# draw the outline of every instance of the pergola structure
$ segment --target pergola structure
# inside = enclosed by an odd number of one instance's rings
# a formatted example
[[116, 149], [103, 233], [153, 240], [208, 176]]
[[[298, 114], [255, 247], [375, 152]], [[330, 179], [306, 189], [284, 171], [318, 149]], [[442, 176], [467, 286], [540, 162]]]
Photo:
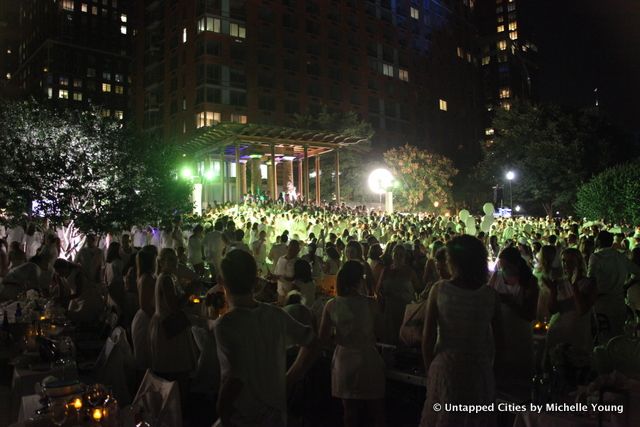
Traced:
[[[220, 190], [218, 194], [222, 202], [234, 200], [239, 201], [249, 191], [255, 195], [262, 187], [262, 178], [261, 165], [267, 165], [267, 195], [274, 200], [279, 196], [278, 175], [282, 176], [284, 192], [289, 183], [294, 186], [294, 165], [296, 165], [298, 193], [307, 201], [311, 201], [310, 188], [310, 159], [314, 158], [315, 186], [315, 202], [320, 204], [320, 159], [323, 154], [335, 151], [335, 191], [336, 201], [340, 204], [340, 151], [345, 148], [360, 149], [360, 145], [368, 139], [336, 133], [257, 124], [221, 123], [200, 129], [196, 135], [182, 147], [184, 154], [197, 162], [200, 176], [205, 176], [207, 170], [213, 170], [215, 162], [219, 162]], [[212, 185], [203, 180], [203, 190], [205, 201], [212, 201]], [[247, 166], [251, 171], [251, 182], [247, 184]], [[235, 191], [232, 191], [232, 171], [235, 176]]]

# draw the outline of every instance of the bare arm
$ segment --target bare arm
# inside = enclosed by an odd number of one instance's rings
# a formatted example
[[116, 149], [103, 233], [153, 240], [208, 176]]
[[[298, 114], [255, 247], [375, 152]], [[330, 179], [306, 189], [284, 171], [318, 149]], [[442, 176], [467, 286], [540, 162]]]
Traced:
[[155, 283], [152, 277], [145, 277], [139, 281], [139, 287], [138, 291], [139, 299], [139, 307], [150, 317], [152, 317], [155, 311], [155, 297], [154, 293], [155, 289]]
[[427, 373], [435, 355], [435, 348], [437, 340], [437, 320], [438, 316], [437, 299], [440, 285], [436, 285], [431, 291], [428, 298], [424, 325], [422, 335], [422, 352], [425, 369], [425, 373]]

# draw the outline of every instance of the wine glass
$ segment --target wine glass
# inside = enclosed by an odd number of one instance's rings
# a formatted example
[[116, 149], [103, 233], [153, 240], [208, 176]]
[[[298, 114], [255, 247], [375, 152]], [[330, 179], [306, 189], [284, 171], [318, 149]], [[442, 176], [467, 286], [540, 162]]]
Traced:
[[49, 411], [51, 420], [54, 425], [58, 426], [62, 426], [67, 421], [68, 411], [67, 405], [63, 402], [58, 401], [56, 402], [52, 402], [49, 407]]

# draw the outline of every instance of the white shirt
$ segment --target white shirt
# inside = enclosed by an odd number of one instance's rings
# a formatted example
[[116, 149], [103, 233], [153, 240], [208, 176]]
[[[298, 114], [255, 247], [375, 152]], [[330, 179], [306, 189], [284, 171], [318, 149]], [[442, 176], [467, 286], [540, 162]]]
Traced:
[[10, 247], [11, 243], [15, 241], [21, 244], [23, 243], [25, 233], [23, 227], [19, 225], [10, 229], [9, 229], [7, 237], [7, 246]]
[[292, 285], [291, 280], [285, 278], [292, 278], [294, 275], [294, 268], [295, 262], [300, 258], [287, 259], [285, 255], [279, 258], [274, 271], [274, 274], [281, 277], [278, 280], [278, 293], [282, 295], [286, 295], [290, 289]]
[[239, 426], [249, 426], [262, 425], [267, 417], [275, 425], [286, 425], [286, 350], [289, 345], [307, 345], [314, 339], [314, 333], [312, 328], [299, 323], [281, 309], [267, 304], [260, 303], [254, 308], [235, 308], [219, 319], [214, 326], [221, 373], [222, 383], [231, 378], [242, 382], [243, 386], [237, 399], [234, 404], [235, 408], [232, 423]]
[[192, 265], [203, 264], [203, 238], [192, 235], [188, 241], [188, 257], [189, 261]]

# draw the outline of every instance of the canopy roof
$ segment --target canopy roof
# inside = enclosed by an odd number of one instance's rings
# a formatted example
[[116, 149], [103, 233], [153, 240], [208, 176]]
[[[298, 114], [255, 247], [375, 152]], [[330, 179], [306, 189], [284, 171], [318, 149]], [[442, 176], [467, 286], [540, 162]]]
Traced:
[[272, 144], [278, 154], [299, 158], [304, 157], [304, 147], [307, 147], [308, 156], [317, 156], [339, 148], [355, 148], [361, 143], [366, 142], [367, 138], [357, 137], [339, 133], [257, 124], [245, 124], [226, 122], [199, 129], [190, 141], [183, 145], [184, 153], [191, 156], [220, 155], [224, 149], [226, 155], [235, 156], [235, 145], [240, 149], [242, 157], [248, 157], [252, 155], [270, 155]]

